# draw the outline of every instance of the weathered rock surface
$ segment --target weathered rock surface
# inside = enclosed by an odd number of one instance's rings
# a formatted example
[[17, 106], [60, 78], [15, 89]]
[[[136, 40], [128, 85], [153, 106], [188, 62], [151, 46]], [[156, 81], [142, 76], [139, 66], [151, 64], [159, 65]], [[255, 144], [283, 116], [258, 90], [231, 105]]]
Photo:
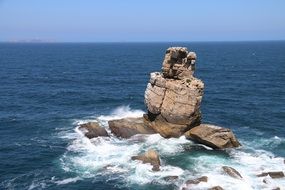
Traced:
[[156, 133], [158, 133], [165, 138], [175, 137], [179, 137], [185, 133], [189, 128], [189, 126], [185, 125], [173, 124], [168, 122], [162, 117], [160, 115], [158, 116], [153, 120], [150, 119], [146, 113], [144, 116], [144, 117], [148, 123], [148, 126], [153, 129]]
[[181, 79], [192, 75], [195, 68], [196, 53], [192, 52], [188, 52], [187, 48], [183, 47], [171, 47], [166, 50], [166, 52], [162, 67], [162, 72], [165, 78], [176, 78]]
[[[200, 106], [203, 94], [204, 86], [203, 82], [193, 76], [196, 57], [195, 52], [188, 52], [187, 48], [182, 48], [175, 47], [167, 49], [164, 61], [163, 60], [162, 73], [156, 72], [150, 74], [150, 79], [145, 92], [145, 103], [148, 109], [148, 113], [152, 117], [151, 121], [156, 121], [150, 126], [164, 137], [179, 137], [190, 128], [200, 124], [201, 118]], [[171, 131], [177, 127], [179, 129], [172, 133], [165, 131]]]
[[124, 138], [128, 138], [134, 135], [139, 134], [154, 134], [155, 132], [153, 129], [148, 126], [148, 122], [142, 117], [138, 118], [125, 118], [116, 120], [112, 120], [108, 122], [110, 130], [115, 136]]
[[159, 171], [160, 169], [160, 159], [158, 154], [155, 150], [151, 149], [149, 150], [148, 151], [141, 155], [131, 157], [132, 160], [139, 160], [143, 162], [144, 163], [149, 163], [153, 166], [152, 170], [155, 171]]
[[234, 178], [241, 179], [242, 179], [242, 177], [240, 173], [235, 169], [231, 167], [227, 166], [223, 166], [222, 168], [225, 173]]
[[257, 177], [264, 177], [269, 175], [270, 177], [274, 179], [277, 178], [281, 178], [285, 177], [284, 173], [281, 171], [278, 171], [274, 172], [264, 172], [262, 173], [257, 175]]
[[82, 132], [83, 130], [84, 135], [90, 139], [93, 138], [101, 136], [109, 136], [106, 130], [100, 126], [97, 122], [88, 122], [90, 123], [81, 124], [79, 128]]
[[230, 129], [220, 127], [213, 125], [206, 124], [202, 124], [200, 125], [195, 127], [191, 129], [184, 134], [187, 138], [197, 142], [200, 143], [204, 144], [215, 149], [220, 149], [237, 147], [241, 145], [240, 144]]

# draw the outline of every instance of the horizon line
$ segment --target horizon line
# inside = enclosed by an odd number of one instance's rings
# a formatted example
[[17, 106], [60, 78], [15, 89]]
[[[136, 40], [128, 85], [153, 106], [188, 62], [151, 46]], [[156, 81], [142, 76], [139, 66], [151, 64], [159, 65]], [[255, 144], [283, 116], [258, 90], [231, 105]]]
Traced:
[[276, 42], [285, 41], [285, 39], [272, 40], [268, 39], [269, 40], [198, 40], [188, 41], [190, 40], [183, 41], [177, 40], [179, 41], [47, 41], [43, 40], [41, 41], [25, 40], [7, 41], [0, 41], [0, 43], [9, 43], [13, 44], [20, 43], [27, 43], [40, 44], [47, 43], [51, 44], [62, 43], [202, 43], [221, 42]]

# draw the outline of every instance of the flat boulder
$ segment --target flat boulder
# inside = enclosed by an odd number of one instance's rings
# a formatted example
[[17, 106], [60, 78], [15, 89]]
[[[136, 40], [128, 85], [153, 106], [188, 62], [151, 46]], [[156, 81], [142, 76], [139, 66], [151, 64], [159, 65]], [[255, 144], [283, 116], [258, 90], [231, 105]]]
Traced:
[[277, 178], [281, 178], [285, 177], [284, 173], [281, 171], [275, 171], [273, 172], [264, 172], [260, 174], [257, 175], [257, 177], [262, 177], [269, 176], [273, 179]]
[[191, 129], [184, 134], [186, 138], [194, 141], [208, 146], [213, 148], [214, 149], [218, 149], [231, 148], [238, 147], [241, 145], [233, 133], [230, 129], [217, 126], [208, 124], [201, 124]]
[[89, 137], [89, 139], [101, 136], [105, 136], [105, 137], [109, 136], [106, 130], [104, 130], [106, 129], [102, 127], [96, 122], [87, 122], [89, 123], [82, 124], [79, 126], [79, 130], [81, 130], [88, 139]]
[[149, 127], [147, 123], [143, 117], [139, 117], [141, 118], [125, 118], [116, 120], [112, 120], [108, 121], [109, 127], [111, 131], [115, 136], [123, 138], [129, 138], [134, 135], [139, 134], [153, 134], [156, 132], [151, 128]]
[[155, 171], [159, 171], [160, 169], [160, 165], [161, 165], [159, 156], [157, 152], [155, 150], [151, 149], [149, 150], [143, 154], [136, 156], [132, 156], [131, 159], [134, 160], [139, 160], [143, 162], [144, 163], [149, 163], [153, 166], [152, 170]]
[[225, 173], [234, 178], [241, 179], [242, 179], [242, 177], [240, 173], [235, 169], [231, 167], [227, 166], [223, 166], [222, 168]]

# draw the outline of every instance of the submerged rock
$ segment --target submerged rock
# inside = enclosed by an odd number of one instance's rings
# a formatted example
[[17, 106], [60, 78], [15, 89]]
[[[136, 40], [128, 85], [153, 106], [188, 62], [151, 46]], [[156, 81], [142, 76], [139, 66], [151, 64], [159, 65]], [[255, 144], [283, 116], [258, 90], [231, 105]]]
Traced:
[[82, 132], [83, 130], [84, 135], [90, 139], [93, 138], [101, 136], [109, 136], [106, 130], [104, 130], [106, 129], [102, 127], [96, 122], [87, 122], [89, 123], [81, 124], [79, 128]]
[[155, 150], [151, 149], [149, 150], [148, 151], [141, 155], [131, 157], [132, 160], [139, 160], [143, 162], [144, 163], [149, 163], [153, 166], [152, 170], [155, 171], [159, 171], [160, 169], [160, 159], [158, 154]]
[[212, 125], [206, 124], [202, 124], [200, 125], [195, 127], [191, 129], [184, 134], [186, 138], [190, 139], [199, 143], [205, 144], [206, 145], [215, 149], [220, 149], [237, 147], [241, 145], [240, 144], [230, 129], [220, 127]]
[[285, 177], [284, 173], [281, 171], [277, 171], [275, 172], [264, 172], [260, 174], [257, 175], [257, 177], [262, 177], [269, 176], [274, 179], [277, 178], [281, 178]]
[[241, 179], [242, 179], [242, 177], [240, 173], [235, 169], [231, 167], [227, 166], [223, 166], [222, 168], [225, 173], [234, 178]]
[[178, 180], [178, 176], [165, 176], [167, 177], [163, 177], [163, 181], [164, 180], [168, 182], [170, 182]]
[[153, 134], [156, 132], [151, 128], [149, 127], [147, 123], [143, 117], [139, 117], [141, 118], [125, 118], [116, 120], [112, 120], [108, 122], [110, 130], [115, 136], [124, 138], [128, 138], [134, 135], [139, 134]]
[[214, 187], [207, 189], [210, 190], [222, 190], [224, 189], [220, 186], [214, 186]]
[[194, 179], [191, 179], [186, 181], [186, 185], [188, 185], [195, 184], [195, 185], [200, 183], [201, 182], [208, 182], [208, 177], [206, 176], [202, 176], [202, 177]]

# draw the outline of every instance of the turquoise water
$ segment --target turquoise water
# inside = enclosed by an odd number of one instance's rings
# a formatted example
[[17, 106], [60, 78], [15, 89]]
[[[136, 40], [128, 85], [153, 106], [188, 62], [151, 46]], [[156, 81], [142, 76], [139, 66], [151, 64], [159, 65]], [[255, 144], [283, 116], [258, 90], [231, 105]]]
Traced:
[[[209, 176], [209, 182], [192, 187], [198, 189], [204, 189], [218, 184], [226, 189], [270, 189], [277, 186], [285, 188], [285, 179], [273, 180], [267, 185], [254, 175], [269, 170], [285, 170], [283, 160], [285, 153], [285, 42], [236, 42], [220, 43], [150, 43], [48, 44], [0, 44], [0, 189], [178, 189], [182, 187], [185, 180], [205, 175]], [[145, 110], [144, 101], [144, 91], [151, 72], [160, 70], [165, 50], [170, 46], [185, 46], [196, 52], [198, 56], [196, 76], [205, 82], [205, 93], [202, 104], [203, 122], [231, 128], [244, 146], [235, 150], [217, 151], [195, 144], [183, 138], [166, 140], [158, 135], [142, 136], [135, 139], [123, 140], [115, 138], [100, 138], [89, 141], [76, 128], [78, 124], [95, 120], [107, 128], [107, 120], [129, 116], [141, 116]], [[152, 172], [149, 166], [130, 160], [131, 156], [138, 154], [150, 148], [154, 148], [160, 153], [163, 165], [161, 172]], [[244, 181], [236, 180], [226, 176], [220, 171], [223, 165], [233, 166], [243, 175]], [[173, 183], [165, 182], [163, 176], [178, 175], [180, 179]]]

